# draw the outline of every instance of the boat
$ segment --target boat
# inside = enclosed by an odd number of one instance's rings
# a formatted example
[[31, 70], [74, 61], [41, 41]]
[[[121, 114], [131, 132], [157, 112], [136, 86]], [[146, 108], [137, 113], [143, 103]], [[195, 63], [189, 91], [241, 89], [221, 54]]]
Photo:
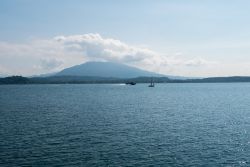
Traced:
[[154, 83], [153, 78], [151, 78], [151, 81], [149, 86], [147, 87], [154, 87], [155, 84]]
[[134, 82], [126, 82], [126, 85], [136, 85], [136, 83]]

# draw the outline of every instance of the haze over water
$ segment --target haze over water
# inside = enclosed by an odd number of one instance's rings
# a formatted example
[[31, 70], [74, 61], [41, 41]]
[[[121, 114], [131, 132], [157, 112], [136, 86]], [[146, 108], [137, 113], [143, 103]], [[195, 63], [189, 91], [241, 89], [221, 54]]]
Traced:
[[139, 84], [132, 86], [106, 84], [98, 85], [0, 85], [0, 166], [169, 166], [249, 166], [250, 144], [250, 87], [249, 83], [217, 84], [157, 84], [155, 88], [148, 88], [146, 84]]

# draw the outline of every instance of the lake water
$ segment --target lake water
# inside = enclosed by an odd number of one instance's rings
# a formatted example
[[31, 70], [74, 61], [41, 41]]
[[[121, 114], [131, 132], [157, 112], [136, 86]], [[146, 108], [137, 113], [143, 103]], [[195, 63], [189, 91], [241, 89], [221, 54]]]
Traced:
[[145, 84], [139, 84], [132, 86], [110, 84], [86, 85], [11, 85], [0, 86], [0, 167], [11, 166], [250, 166], [250, 83], [234, 83], [222, 84], [157, 84], [155, 88], [150, 88]]

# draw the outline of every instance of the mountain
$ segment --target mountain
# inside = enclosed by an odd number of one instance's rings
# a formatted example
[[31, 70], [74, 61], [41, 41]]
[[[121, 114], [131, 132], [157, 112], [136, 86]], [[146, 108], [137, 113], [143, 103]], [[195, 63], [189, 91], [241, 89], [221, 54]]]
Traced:
[[67, 68], [54, 75], [57, 76], [85, 76], [98, 77], [127, 78], [132, 78], [144, 76], [145, 77], [163, 77], [166, 75], [158, 74], [156, 73], [143, 70], [133, 67], [122, 64], [110, 62], [88, 62], [83, 64], [74, 66], [69, 68]]

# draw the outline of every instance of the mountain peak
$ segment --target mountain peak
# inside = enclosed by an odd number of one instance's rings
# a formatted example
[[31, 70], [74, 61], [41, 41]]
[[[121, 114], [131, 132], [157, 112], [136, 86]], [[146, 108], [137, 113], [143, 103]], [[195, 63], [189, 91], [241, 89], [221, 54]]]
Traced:
[[86, 76], [105, 77], [124, 78], [131, 78], [145, 76], [149, 77], [152, 76], [157, 77], [161, 77], [165, 75], [163, 75], [152, 72], [147, 71], [137, 68], [122, 64], [118, 63], [110, 62], [86, 62], [86, 63], [67, 68], [61, 71], [56, 74], [58, 76]]

